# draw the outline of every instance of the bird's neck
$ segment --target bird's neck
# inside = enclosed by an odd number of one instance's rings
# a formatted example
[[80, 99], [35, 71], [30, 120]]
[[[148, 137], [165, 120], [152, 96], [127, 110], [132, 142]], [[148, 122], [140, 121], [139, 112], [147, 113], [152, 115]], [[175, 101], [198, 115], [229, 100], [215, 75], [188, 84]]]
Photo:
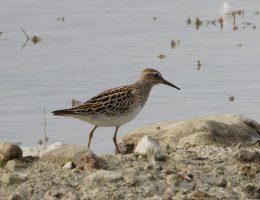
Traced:
[[151, 90], [154, 85], [155, 84], [150, 83], [152, 82], [138, 80], [134, 85], [135, 85], [136, 92], [138, 96], [138, 100], [145, 103], [149, 96]]

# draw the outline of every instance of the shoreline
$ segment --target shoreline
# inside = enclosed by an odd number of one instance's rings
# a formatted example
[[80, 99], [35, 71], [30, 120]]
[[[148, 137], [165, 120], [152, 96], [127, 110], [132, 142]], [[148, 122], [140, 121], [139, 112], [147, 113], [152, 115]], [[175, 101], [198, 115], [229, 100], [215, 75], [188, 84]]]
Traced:
[[[83, 145], [71, 145], [59, 143], [55, 143], [47, 147], [39, 147], [22, 147], [23, 158], [10, 159], [0, 169], [0, 190], [1, 198], [10, 200], [23, 199], [62, 199], [67, 200], [82, 199], [95, 199], [99, 200], [110, 199], [150, 199], [159, 200], [200, 199], [260, 199], [260, 125], [252, 119], [241, 116], [228, 114], [189, 120], [177, 123], [169, 122], [162, 122], [137, 129], [123, 138], [124, 145], [133, 143], [135, 148], [133, 153], [122, 155], [105, 154], [97, 156]], [[252, 137], [258, 137], [258, 141], [252, 141]], [[232, 144], [225, 140], [233, 140]], [[20, 150], [16, 151], [20, 155]]]

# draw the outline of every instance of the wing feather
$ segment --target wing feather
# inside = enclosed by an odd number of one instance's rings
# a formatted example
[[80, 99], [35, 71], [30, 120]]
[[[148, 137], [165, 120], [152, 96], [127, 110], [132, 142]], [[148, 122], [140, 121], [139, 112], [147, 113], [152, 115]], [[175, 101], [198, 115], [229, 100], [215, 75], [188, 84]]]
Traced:
[[119, 112], [125, 112], [129, 107], [135, 101], [133, 93], [133, 89], [132, 87], [128, 85], [129, 86], [124, 86], [111, 89], [105, 91], [92, 98], [83, 104], [74, 108], [67, 109], [54, 111], [54, 115], [78, 114], [101, 114], [105, 113], [109, 115], [110, 114], [115, 114]]

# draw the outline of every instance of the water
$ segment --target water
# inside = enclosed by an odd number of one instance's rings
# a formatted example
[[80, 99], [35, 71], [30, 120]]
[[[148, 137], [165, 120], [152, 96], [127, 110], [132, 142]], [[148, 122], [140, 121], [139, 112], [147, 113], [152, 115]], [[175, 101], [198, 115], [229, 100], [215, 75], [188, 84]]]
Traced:
[[[46, 128], [49, 143], [60, 141], [65, 143], [84, 144], [87, 133], [92, 129], [91, 125], [74, 119], [52, 116], [51, 111], [70, 107], [72, 97], [84, 102], [105, 89], [134, 82], [144, 68], [151, 67], [160, 70], [165, 78], [180, 87], [181, 91], [162, 85], [155, 87], [151, 93], [149, 101], [136, 119], [119, 129], [119, 138], [136, 128], [147, 124], [167, 120], [178, 120], [223, 113], [236, 113], [245, 115], [259, 121], [260, 87], [259, 81], [260, 77], [259, 57], [260, 47], [260, 15], [254, 15], [255, 11], [260, 10], [260, 1], [229, 0], [231, 10], [244, 9], [245, 17], [237, 16], [237, 22], [238, 30], [233, 31], [232, 24], [232, 19], [228, 19], [228, 23], [221, 32], [219, 23], [215, 26], [203, 23], [199, 30], [195, 29], [194, 21], [197, 16], [202, 20], [219, 18], [220, 13], [223, 2], [200, 0], [172, 1], [168, 0], [156, 1], [146, 0], [122, 1], [110, 0], [89, 1], [81, 0], [77, 1], [59, 0], [54, 1], [26, 0], [21, 1], [15, 0], [8, 1], [0, 0], [0, 32], [4, 32], [0, 36], [0, 111], [0, 141], [22, 142], [22, 146], [38, 146], [37, 141], [44, 138], [44, 107], [46, 111]], [[112, 140], [114, 128], [98, 128], [93, 136], [92, 149], [97, 153], [112, 152], [114, 148]], [[34, 45], [31, 41], [21, 50], [26, 39], [20, 28], [24, 29], [30, 37], [35, 35], [41, 38], [41, 42]], [[180, 39], [180, 44], [174, 49], [170, 49], [170, 41]], [[252, 22], [256, 27], [255, 31], [250, 25], [243, 28], [242, 22]], [[187, 25], [186, 21], [189, 16], [193, 20], [192, 25]], [[228, 95], [236, 97], [234, 102], [228, 102]], [[166, 59], [158, 59], [158, 54], [166, 54]], [[202, 65], [198, 72], [197, 68], [198, 59]], [[65, 17], [65, 21], [58, 21], [57, 17]]]

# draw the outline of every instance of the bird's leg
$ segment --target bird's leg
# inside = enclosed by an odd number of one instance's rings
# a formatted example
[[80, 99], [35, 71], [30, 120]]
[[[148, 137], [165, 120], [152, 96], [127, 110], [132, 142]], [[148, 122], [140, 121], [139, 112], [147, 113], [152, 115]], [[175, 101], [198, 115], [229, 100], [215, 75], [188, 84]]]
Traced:
[[96, 125], [89, 134], [88, 144], [88, 148], [90, 148], [91, 138], [92, 140], [93, 134], [94, 132], [97, 127]]
[[116, 147], [118, 155], [119, 153], [120, 155], [120, 151], [117, 144], [117, 132], [119, 128], [120, 127], [116, 127], [116, 129], [113, 137], [113, 141]]

